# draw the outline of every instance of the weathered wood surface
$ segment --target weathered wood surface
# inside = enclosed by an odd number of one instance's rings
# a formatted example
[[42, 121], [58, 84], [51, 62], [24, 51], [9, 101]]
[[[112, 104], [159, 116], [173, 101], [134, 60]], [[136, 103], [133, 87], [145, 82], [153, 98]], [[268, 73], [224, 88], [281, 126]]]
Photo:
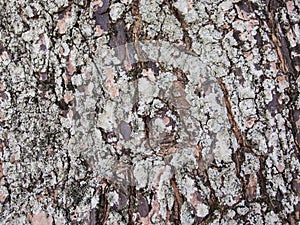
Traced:
[[209, 224], [298, 224], [300, 220], [300, 179], [299, 175], [300, 113], [300, 1], [264, 0], [202, 0], [110, 0], [56, 0], [52, 1], [0, 0], [0, 224]]

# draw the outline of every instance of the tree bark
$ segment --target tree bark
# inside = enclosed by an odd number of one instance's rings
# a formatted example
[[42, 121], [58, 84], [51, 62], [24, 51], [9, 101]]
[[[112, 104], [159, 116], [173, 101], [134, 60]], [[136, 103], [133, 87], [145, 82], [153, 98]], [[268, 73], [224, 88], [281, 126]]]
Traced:
[[300, 162], [300, 6], [299, 1], [263, 0], [221, 0], [207, 1], [185, 0], [98, 0], [10, 1], [0, 0], [0, 192], [0, 224], [205, 224], [298, 224], [300, 220]]

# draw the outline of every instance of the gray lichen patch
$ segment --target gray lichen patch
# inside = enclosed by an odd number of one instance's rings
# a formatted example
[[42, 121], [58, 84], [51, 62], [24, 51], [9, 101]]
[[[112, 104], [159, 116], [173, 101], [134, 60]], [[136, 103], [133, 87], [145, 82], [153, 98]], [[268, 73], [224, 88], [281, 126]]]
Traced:
[[[211, 180], [213, 180], [212, 186], [213, 188], [216, 192], [216, 196], [220, 202], [222, 204], [226, 205], [231, 206], [237, 203], [240, 195], [241, 193], [241, 189], [240, 182], [236, 176], [234, 168], [234, 166], [231, 162], [231, 164], [228, 164], [228, 168], [225, 168], [220, 171], [216, 169], [210, 169], [208, 170], [208, 174]], [[223, 182], [218, 182], [216, 181], [220, 180]]]
[[124, 4], [118, 3], [113, 3], [115, 4], [111, 4], [110, 7], [110, 16], [113, 21], [115, 21], [120, 18], [120, 17], [125, 9], [125, 8]]

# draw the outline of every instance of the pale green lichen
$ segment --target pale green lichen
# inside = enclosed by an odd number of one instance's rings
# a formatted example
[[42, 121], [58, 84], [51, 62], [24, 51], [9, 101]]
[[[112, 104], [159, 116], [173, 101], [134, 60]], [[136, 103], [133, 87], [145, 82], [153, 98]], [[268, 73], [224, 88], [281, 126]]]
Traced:
[[119, 3], [115, 3], [111, 5], [110, 8], [110, 17], [113, 19], [111, 20], [117, 21], [115, 20], [119, 19], [123, 12], [124, 12], [125, 8], [124, 4]]

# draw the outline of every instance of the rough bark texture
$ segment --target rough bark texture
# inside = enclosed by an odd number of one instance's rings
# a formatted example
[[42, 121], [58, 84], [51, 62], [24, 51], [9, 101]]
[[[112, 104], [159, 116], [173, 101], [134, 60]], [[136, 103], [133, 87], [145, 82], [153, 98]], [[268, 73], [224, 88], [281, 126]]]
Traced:
[[298, 0], [200, 0], [56, 0], [50, 1], [0, 0], [0, 224], [188, 224], [299, 224], [300, 218], [300, 75], [300, 5]]

